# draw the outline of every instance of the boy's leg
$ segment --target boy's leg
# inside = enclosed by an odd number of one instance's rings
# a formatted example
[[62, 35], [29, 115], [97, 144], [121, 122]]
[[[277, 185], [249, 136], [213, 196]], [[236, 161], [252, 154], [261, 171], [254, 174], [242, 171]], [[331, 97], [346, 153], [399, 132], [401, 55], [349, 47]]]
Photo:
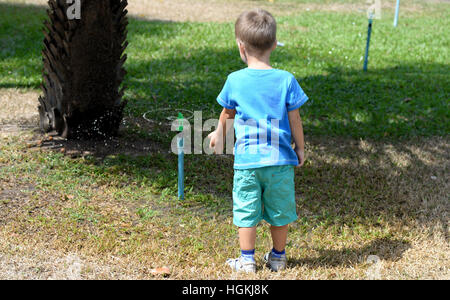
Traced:
[[281, 227], [275, 226], [271, 226], [271, 232], [273, 243], [273, 247], [276, 251], [281, 252], [285, 250], [286, 243], [287, 241], [288, 229], [288, 225], [284, 225], [286, 226], [279, 226]]
[[[283, 227], [297, 220], [294, 176], [294, 166], [275, 166], [266, 169], [265, 176], [265, 184], [262, 197], [264, 208], [263, 217], [267, 222], [273, 226]], [[281, 231], [279, 234], [287, 232], [287, 228], [275, 228], [275, 231]]]
[[254, 259], [256, 236], [256, 225], [262, 218], [261, 188], [256, 175], [256, 170], [250, 169], [245, 170], [235, 170], [233, 189], [233, 223], [238, 227], [241, 255], [238, 259], [228, 259], [227, 264], [235, 271], [256, 272], [256, 266]]
[[271, 225], [271, 232], [273, 244], [273, 249], [264, 256], [264, 260], [272, 271], [278, 271], [286, 269], [287, 261], [285, 249], [287, 240], [288, 229], [288, 225], [280, 226], [275, 226]]
[[239, 236], [240, 246], [241, 250], [253, 250], [255, 249], [256, 237], [256, 227], [240, 227], [239, 230]]
[[286, 268], [287, 262], [285, 250], [287, 239], [288, 229], [288, 225], [297, 219], [295, 196], [294, 171], [293, 166], [275, 166], [267, 169], [265, 180], [265, 187], [263, 195], [264, 211], [264, 219], [271, 225], [271, 231], [273, 243], [273, 249], [263, 257], [268, 264], [269, 268], [274, 271], [282, 270]]
[[243, 271], [249, 273], [254, 273], [256, 270], [256, 266], [254, 257], [255, 253], [256, 231], [256, 226], [254, 227], [239, 227], [239, 239], [241, 251], [241, 257], [234, 259], [228, 259], [226, 263], [235, 271]]

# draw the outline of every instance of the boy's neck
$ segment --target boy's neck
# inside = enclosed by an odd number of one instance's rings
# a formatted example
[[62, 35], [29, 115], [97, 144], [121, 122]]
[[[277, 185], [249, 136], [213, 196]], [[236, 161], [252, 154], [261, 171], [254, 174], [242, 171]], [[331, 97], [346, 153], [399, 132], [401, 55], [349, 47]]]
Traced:
[[248, 68], [253, 69], [272, 69], [271, 65], [270, 64], [270, 55], [271, 53], [270, 52], [260, 57], [258, 57], [250, 55], [247, 54], [247, 60]]

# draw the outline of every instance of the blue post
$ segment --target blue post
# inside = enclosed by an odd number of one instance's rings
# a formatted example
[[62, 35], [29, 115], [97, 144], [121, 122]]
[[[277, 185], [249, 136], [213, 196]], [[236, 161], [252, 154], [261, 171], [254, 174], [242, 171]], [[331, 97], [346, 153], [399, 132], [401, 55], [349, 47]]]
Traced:
[[369, 50], [370, 42], [372, 27], [372, 18], [369, 18], [368, 31], [366, 47], [364, 62], [363, 71], [367, 71], [368, 63]]
[[179, 138], [178, 141], [178, 197], [180, 200], [184, 200], [184, 154], [183, 145], [184, 143], [183, 138]]
[[394, 27], [397, 27], [398, 23], [399, 11], [400, 0], [397, 0], [396, 7], [394, 22]]
[[[181, 137], [177, 139], [178, 157], [178, 199], [180, 200], [184, 200], [184, 140], [182, 135]], [[183, 120], [183, 116], [180, 112], [178, 117], [180, 124], [179, 129], [182, 133], [183, 131], [183, 126], [182, 124]]]

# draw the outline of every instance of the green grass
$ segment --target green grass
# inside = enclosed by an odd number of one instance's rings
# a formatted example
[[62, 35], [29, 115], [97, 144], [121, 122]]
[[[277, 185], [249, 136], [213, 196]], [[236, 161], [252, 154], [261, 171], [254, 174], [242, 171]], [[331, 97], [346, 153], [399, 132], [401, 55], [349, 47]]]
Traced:
[[[272, 56], [273, 66], [293, 72], [311, 99], [302, 109], [306, 134], [313, 135], [381, 139], [385, 138], [400, 139], [415, 136], [447, 135], [449, 131], [449, 38], [445, 32], [449, 25], [448, 8], [431, 13], [409, 13], [402, 16], [401, 26], [393, 28], [391, 14], [386, 12], [381, 20], [375, 20], [370, 55], [369, 70], [366, 74], [361, 71], [366, 40], [367, 20], [362, 12], [347, 13], [331, 12], [306, 12], [300, 15], [279, 18], [279, 40], [286, 43], [286, 47], [278, 49]], [[124, 84], [128, 86], [126, 97], [130, 102], [127, 111], [137, 117], [152, 109], [163, 108], [199, 110], [204, 112], [205, 117], [216, 117], [220, 110], [215, 100], [228, 74], [245, 66], [240, 60], [233, 41], [233, 24], [150, 22], [131, 19], [129, 28], [128, 75]], [[41, 25], [44, 15], [42, 9], [16, 7], [3, 4], [0, 37], [0, 87], [38, 87], [41, 81], [40, 71]], [[155, 112], [148, 116], [157, 119], [161, 118], [161, 113]]]

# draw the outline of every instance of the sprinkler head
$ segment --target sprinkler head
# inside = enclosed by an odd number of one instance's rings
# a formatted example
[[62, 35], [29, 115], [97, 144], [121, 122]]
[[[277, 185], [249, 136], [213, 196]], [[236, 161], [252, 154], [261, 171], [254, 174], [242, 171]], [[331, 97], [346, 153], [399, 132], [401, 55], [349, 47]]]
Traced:
[[184, 118], [182, 113], [180, 113], [182, 112], [178, 113], [179, 126], [178, 130], [181, 131], [183, 131], [183, 120]]

